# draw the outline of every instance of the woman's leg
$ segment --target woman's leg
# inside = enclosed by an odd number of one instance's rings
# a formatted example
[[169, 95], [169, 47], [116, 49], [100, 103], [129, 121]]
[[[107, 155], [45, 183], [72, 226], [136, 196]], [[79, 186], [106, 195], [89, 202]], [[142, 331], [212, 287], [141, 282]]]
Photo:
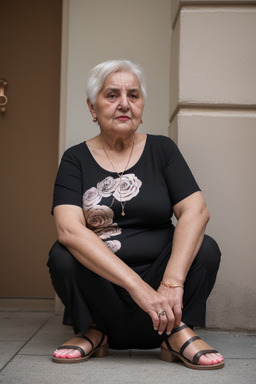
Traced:
[[[182, 321], [181, 325], [186, 324], [191, 326], [196, 325], [205, 327], [206, 301], [213, 288], [218, 270], [220, 262], [221, 253], [217, 244], [211, 237], [205, 236], [201, 247], [188, 273], [184, 286], [183, 308]], [[179, 351], [188, 338], [195, 336], [194, 332], [185, 327], [184, 329], [171, 335], [168, 339], [169, 343], [174, 351]], [[201, 340], [196, 340], [185, 348], [183, 354], [190, 362], [198, 351], [211, 348]], [[211, 365], [221, 363], [223, 358], [220, 354], [212, 353], [208, 353], [200, 357], [198, 364], [203, 365]], [[166, 343], [162, 342], [162, 347], [167, 348]]]
[[214, 286], [220, 262], [221, 253], [217, 244], [211, 237], [205, 235], [202, 245], [188, 273], [184, 286], [182, 321], [188, 325], [205, 327], [206, 306], [206, 302]]
[[[93, 321], [92, 316], [81, 290], [79, 284], [78, 276], [81, 274], [80, 269], [83, 268], [68, 250], [68, 249], [57, 241], [50, 250], [48, 264], [50, 274], [53, 286], [55, 290], [65, 307], [65, 319], [69, 318], [69, 325], [72, 324], [75, 333], [79, 332], [83, 335]], [[85, 284], [87, 283], [88, 277], [86, 275]], [[65, 320], [64, 324], [68, 324]]]
[[[191, 326], [205, 326], [206, 304], [207, 299], [213, 288], [216, 278], [220, 262], [221, 252], [215, 240], [205, 234], [203, 242], [197, 255], [188, 272], [184, 285], [183, 307], [182, 316], [182, 321]], [[142, 278], [157, 291], [171, 254], [171, 244], [166, 247], [153, 264], [142, 274]]]
[[[203, 243], [197, 256], [189, 271], [185, 284], [182, 321], [190, 326], [205, 326], [205, 321], [206, 301], [213, 287], [218, 269], [220, 260], [220, 251], [216, 242], [210, 236], [205, 236]], [[146, 313], [134, 303], [134, 307], [132, 307], [132, 298], [131, 301], [131, 308], [129, 324], [130, 326], [130, 336], [132, 348], [143, 348], [141, 349], [157, 348], [166, 337], [165, 333], [160, 336], [153, 328], [152, 321], [149, 315]], [[171, 253], [171, 245], [166, 247], [158, 258], [141, 276], [146, 282], [156, 290], [159, 286]]]
[[[126, 307], [118, 295], [113, 284], [102, 278], [79, 263], [67, 249], [57, 241], [50, 250], [48, 265], [53, 285], [56, 292], [64, 304], [69, 315], [75, 332], [88, 336], [87, 333], [94, 333], [96, 338], [100, 337], [99, 332], [88, 328], [94, 322], [99, 329], [107, 334], [110, 344], [117, 348], [122, 349], [129, 341], [125, 330], [127, 321], [126, 311]], [[88, 345], [89, 349], [92, 347]]]

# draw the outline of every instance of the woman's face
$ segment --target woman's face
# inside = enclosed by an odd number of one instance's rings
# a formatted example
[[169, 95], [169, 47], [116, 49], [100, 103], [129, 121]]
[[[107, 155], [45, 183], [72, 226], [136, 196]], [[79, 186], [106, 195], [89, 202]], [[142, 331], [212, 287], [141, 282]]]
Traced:
[[106, 79], [101, 90], [98, 94], [95, 104], [93, 106], [89, 100], [88, 104], [93, 117], [98, 119], [101, 130], [113, 135], [118, 134], [123, 134], [135, 132], [141, 123], [144, 104], [140, 84], [137, 78], [133, 73], [127, 72], [116, 72], [116, 73], [109, 75]]

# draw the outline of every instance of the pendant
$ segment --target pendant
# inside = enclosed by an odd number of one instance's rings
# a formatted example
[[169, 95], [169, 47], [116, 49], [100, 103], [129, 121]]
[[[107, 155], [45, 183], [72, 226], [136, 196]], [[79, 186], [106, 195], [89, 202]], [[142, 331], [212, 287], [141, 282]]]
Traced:
[[126, 201], [125, 202], [121, 202], [122, 210], [121, 215], [124, 216], [125, 216], [125, 210], [124, 212]]

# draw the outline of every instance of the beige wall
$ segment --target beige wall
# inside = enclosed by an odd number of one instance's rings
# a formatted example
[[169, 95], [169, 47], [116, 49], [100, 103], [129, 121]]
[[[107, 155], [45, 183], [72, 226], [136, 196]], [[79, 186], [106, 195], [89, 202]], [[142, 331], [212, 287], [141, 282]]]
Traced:
[[[87, 107], [85, 89], [88, 73], [93, 66], [105, 60], [122, 58], [131, 60], [141, 65], [145, 69], [148, 97], [144, 111], [143, 125], [139, 127], [141, 132], [156, 134], [168, 135], [169, 115], [169, 89], [171, 22], [170, 0], [111, 0], [63, 0], [62, 55], [61, 94], [59, 148], [59, 159], [65, 149], [98, 134], [98, 128], [93, 122]], [[62, 306], [56, 297], [56, 310], [61, 310]]]
[[202, 189], [211, 213], [211, 220], [206, 231], [217, 239], [222, 251], [222, 264], [216, 285], [209, 301], [207, 323], [209, 327], [255, 329], [256, 305], [256, 285], [255, 281], [256, 261], [255, 255], [256, 247], [255, 225], [256, 209], [254, 204], [256, 185], [255, 171], [256, 165], [256, 80], [255, 72], [256, 64], [256, 1], [211, 1], [211, 7], [208, 1], [172, 1], [172, 20], [174, 31], [172, 36], [171, 103], [171, 115], [170, 135], [178, 141], [179, 146], [190, 165]]
[[62, 89], [61, 130], [60, 154], [65, 148], [98, 134], [98, 129], [92, 120], [87, 108], [85, 91], [86, 79], [91, 68], [102, 61], [121, 58], [130, 59], [141, 65], [145, 69], [148, 92], [148, 99], [145, 107], [143, 123], [140, 129], [143, 132], [168, 135], [169, 107], [170, 42], [171, 27], [170, 12], [170, 0], [113, 0], [69, 0], [64, 0], [63, 31]]

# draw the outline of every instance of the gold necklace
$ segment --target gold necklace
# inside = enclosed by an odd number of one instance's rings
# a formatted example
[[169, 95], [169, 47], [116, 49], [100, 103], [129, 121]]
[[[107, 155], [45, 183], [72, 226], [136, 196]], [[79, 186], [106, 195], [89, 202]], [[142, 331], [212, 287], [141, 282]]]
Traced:
[[103, 144], [103, 149], [110, 163], [114, 170], [117, 174], [119, 178], [119, 182], [116, 188], [120, 186], [120, 195], [121, 201], [120, 201], [122, 209], [121, 215], [124, 216], [125, 216], [125, 210], [124, 210], [126, 203], [126, 201], [123, 202], [122, 200], [122, 196], [121, 191], [122, 190], [121, 185], [122, 178], [124, 174], [124, 173], [127, 169], [132, 156], [134, 146], [134, 142], [133, 140], [131, 151], [126, 165], [123, 171], [121, 172], [117, 172], [117, 171], [105, 148]]

